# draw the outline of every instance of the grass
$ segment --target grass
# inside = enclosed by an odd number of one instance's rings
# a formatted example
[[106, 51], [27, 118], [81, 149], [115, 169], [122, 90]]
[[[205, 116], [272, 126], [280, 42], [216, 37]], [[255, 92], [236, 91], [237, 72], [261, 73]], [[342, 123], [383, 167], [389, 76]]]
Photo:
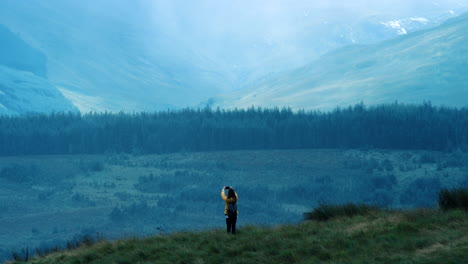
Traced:
[[432, 263], [468, 263], [468, 212], [461, 210], [453, 210], [446, 212], [430, 209], [419, 209], [410, 211], [397, 211], [375, 210], [371, 213], [352, 217], [338, 216], [327, 221], [308, 221], [298, 224], [267, 228], [250, 226], [240, 229], [237, 235], [228, 235], [222, 230], [216, 230], [197, 232], [181, 232], [168, 235], [159, 235], [140, 239], [132, 238], [115, 241], [102, 241], [90, 246], [84, 245], [76, 249], [53, 253], [45, 257], [37, 257], [25, 263], [45, 264], [108, 263], [255, 263]]

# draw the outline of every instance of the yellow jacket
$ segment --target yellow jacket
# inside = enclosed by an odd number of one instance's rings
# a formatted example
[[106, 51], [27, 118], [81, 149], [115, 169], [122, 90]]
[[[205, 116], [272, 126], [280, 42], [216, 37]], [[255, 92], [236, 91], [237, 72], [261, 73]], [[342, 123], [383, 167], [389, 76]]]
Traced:
[[[227, 210], [228, 212], [228, 205], [229, 203], [233, 203], [238, 201], [238, 196], [236, 192], [235, 193], [236, 198], [227, 198], [226, 194], [225, 196], [224, 187], [221, 191], [221, 196], [224, 201], [225, 201], [225, 205], [224, 214], [226, 215], [228, 214]], [[238, 211], [237, 212], [238, 214]]]

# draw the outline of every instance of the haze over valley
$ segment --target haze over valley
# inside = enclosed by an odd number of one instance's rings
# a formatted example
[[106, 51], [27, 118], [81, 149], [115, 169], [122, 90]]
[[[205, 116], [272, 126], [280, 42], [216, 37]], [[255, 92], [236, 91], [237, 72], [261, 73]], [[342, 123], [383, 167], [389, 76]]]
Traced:
[[[412, 36], [413, 32], [438, 26], [446, 20], [458, 16], [468, 9], [468, 1], [429, 2], [425, 1], [381, 1], [377, 3], [370, 1], [355, 1], [351, 3], [344, 1], [295, 1], [293, 5], [285, 1], [205, 1], [190, 2], [184, 1], [79, 1], [20, 1], [4, 0], [0, 5], [0, 24], [43, 56], [43, 62], [24, 57], [16, 58], [20, 63], [42, 67], [48, 82], [56, 88], [82, 112], [97, 111], [145, 111], [214, 105], [226, 108], [237, 106], [290, 106], [309, 109], [326, 109], [362, 101], [372, 103], [393, 101], [399, 97], [404, 102], [420, 102], [437, 98], [438, 94], [433, 87], [425, 87], [425, 91], [417, 93], [419, 100], [412, 99], [402, 87], [410, 87], [414, 90], [426, 85], [427, 78], [418, 73], [407, 72], [404, 81], [393, 86], [384, 80], [380, 73], [388, 70], [387, 60], [392, 60], [401, 45], [408, 45], [405, 56], [413, 59], [399, 62], [400, 71], [410, 66], [404, 64], [423, 65], [417, 52], [439, 52], [441, 37], [420, 44], [417, 36]], [[372, 71], [358, 73], [358, 80], [341, 75], [335, 64], [323, 64], [324, 60], [333, 57], [333, 51], [348, 46], [349, 54], [334, 59], [348, 72], [360, 63]], [[449, 89], [440, 103], [453, 105], [449, 98], [459, 97], [457, 93], [451, 93], [452, 89], [463, 89], [458, 82], [448, 80], [443, 89]], [[311, 72], [306, 85], [297, 88], [297, 74], [305, 69], [316, 67], [327, 74]], [[28, 111], [44, 111], [38, 97]], [[254, 89], [263, 90], [276, 95], [254, 97]], [[461, 36], [466, 29], [461, 28], [456, 32], [443, 32], [443, 28], [439, 30], [450, 39], [450, 34]], [[314, 89], [324, 91], [318, 96], [301, 96], [298, 89], [308, 94], [314, 93]], [[19, 46], [7, 46], [8, 53], [22, 52]], [[453, 50], [458, 58], [465, 56], [459, 45]], [[463, 73], [467, 65], [452, 63], [453, 67]], [[11, 75], [3, 77], [10, 90], [17, 86], [7, 82]], [[10, 97], [0, 97], [0, 103], [6, 106]], [[401, 35], [408, 35], [415, 42], [403, 41]], [[3, 112], [22, 113], [13, 107]], [[382, 88], [392, 95], [380, 97]], [[351, 91], [337, 93], [333, 87]], [[395, 42], [381, 42], [395, 37]], [[366, 92], [362, 92], [357, 86], [363, 86]], [[445, 60], [451, 65], [450, 56]], [[370, 57], [361, 62], [363, 56]], [[373, 44], [359, 48], [363, 44]]]

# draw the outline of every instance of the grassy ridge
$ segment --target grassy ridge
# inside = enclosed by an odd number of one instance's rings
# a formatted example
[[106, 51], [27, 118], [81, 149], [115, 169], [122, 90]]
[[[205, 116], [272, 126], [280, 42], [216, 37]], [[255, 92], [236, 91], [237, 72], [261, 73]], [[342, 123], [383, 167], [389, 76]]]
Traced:
[[249, 227], [242, 228], [236, 236], [228, 235], [222, 230], [215, 230], [200, 232], [183, 232], [170, 235], [159, 235], [141, 239], [128, 239], [111, 242], [105, 241], [73, 250], [54, 253], [43, 258], [37, 258], [27, 263], [62, 263], [101, 263], [265, 263], [468, 263], [468, 211], [455, 210], [444, 213], [437, 210], [420, 209], [409, 211], [376, 211], [364, 216], [340, 217], [327, 221], [311, 221], [293, 225], [280, 226], [275, 228]]

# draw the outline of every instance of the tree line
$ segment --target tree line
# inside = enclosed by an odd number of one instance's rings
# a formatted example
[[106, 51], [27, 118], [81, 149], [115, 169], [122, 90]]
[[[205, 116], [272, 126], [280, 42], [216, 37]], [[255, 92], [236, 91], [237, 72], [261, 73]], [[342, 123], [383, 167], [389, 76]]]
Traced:
[[327, 112], [315, 111], [293, 111], [288, 108], [255, 108], [226, 110], [209, 108], [195, 109], [170, 110], [150, 113], [71, 113], [33, 114], [18, 116], [0, 116], [0, 155], [73, 154], [134, 153], [138, 154], [226, 150], [263, 149], [338, 148], [422, 149], [431, 150], [439, 150], [468, 149], [468, 109], [436, 106], [426, 103], [419, 105], [391, 104], [368, 106], [360, 104]]

